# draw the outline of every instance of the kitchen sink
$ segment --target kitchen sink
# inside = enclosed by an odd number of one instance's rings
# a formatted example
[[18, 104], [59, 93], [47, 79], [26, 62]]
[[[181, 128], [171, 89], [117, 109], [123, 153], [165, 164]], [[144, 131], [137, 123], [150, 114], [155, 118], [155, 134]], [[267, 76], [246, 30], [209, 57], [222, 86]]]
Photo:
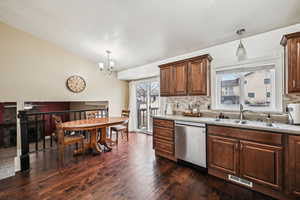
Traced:
[[233, 122], [240, 124], [247, 124], [247, 121], [245, 120], [236, 120]]
[[266, 123], [265, 125], [269, 127], [277, 128], [279, 127], [275, 124], [273, 123]]

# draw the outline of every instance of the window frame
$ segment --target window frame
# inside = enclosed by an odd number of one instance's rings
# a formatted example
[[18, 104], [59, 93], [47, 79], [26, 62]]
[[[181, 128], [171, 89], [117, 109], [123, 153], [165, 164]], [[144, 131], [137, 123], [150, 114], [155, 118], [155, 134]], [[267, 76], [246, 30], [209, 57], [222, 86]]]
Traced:
[[[271, 92], [271, 98], [272, 106], [266, 108], [260, 107], [252, 107], [245, 105], [244, 97], [246, 96], [240, 95], [240, 101], [245, 107], [245, 109], [250, 110], [256, 112], [262, 112], [279, 113], [283, 112], [283, 87], [284, 73], [283, 67], [284, 65], [283, 56], [279, 56], [275, 57], [273, 57], [254, 59], [241, 62], [236, 62], [232, 64], [216, 66], [212, 68], [212, 77], [211, 81], [212, 91], [212, 110], [223, 111], [239, 111], [239, 105], [225, 105], [219, 103], [221, 93], [220, 80], [218, 80], [217, 73], [222, 72], [230, 71], [234, 72], [243, 71], [254, 71], [261, 70], [269, 68], [270, 69], [274, 69], [274, 73], [272, 73], [271, 82], [273, 85]], [[244, 91], [240, 91], [240, 94], [248, 95]], [[241, 90], [244, 88], [240, 86]], [[243, 80], [239, 80], [242, 82]]]

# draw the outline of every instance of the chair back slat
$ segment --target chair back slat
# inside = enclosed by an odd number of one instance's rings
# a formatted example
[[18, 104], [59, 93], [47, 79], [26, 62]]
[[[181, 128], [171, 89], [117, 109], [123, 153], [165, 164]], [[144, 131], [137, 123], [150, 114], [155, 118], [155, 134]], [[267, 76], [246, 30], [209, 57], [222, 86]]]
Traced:
[[94, 119], [99, 117], [99, 111], [88, 111], [84, 114], [86, 114], [86, 119]]
[[[125, 117], [129, 118], [130, 114], [130, 110], [122, 110], [121, 117]], [[123, 124], [128, 124], [129, 123], [129, 119], [125, 120]]]
[[130, 110], [122, 110], [121, 116], [124, 117], [129, 117], [130, 113]]

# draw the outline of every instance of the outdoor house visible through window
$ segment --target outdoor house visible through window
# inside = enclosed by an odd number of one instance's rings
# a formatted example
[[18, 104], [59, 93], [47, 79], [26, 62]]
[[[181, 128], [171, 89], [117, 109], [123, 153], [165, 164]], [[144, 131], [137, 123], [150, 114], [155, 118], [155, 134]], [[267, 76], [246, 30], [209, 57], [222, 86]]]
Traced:
[[239, 104], [243, 104], [246, 109], [258, 111], [273, 111], [276, 105], [275, 90], [275, 65], [267, 65], [269, 66], [264, 66], [245, 69], [240, 69], [220, 71], [216, 72], [216, 109], [233, 110], [238, 110]]

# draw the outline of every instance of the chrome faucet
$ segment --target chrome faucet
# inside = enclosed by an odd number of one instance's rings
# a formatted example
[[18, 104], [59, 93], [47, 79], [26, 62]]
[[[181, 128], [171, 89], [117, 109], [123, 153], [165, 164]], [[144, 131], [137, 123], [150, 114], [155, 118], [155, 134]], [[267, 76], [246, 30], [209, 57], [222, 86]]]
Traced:
[[243, 122], [244, 120], [244, 112], [249, 112], [249, 110], [244, 110], [244, 108], [242, 104], [240, 104], [240, 112], [239, 110], [240, 114], [239, 112], [239, 118], [240, 122]]

